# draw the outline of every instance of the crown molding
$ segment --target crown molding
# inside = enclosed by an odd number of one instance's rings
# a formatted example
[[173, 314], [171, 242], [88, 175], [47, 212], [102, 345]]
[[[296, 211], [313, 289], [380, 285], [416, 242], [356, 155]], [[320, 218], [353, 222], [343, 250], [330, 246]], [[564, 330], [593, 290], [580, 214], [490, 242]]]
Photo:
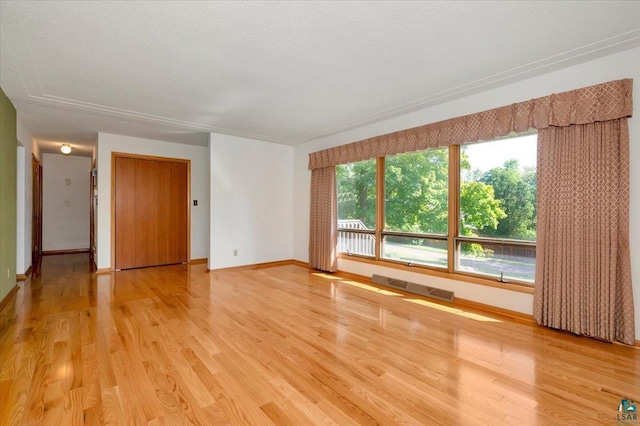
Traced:
[[309, 134], [292, 142], [292, 146], [301, 144], [345, 131], [434, 106], [533, 77], [574, 65], [640, 46], [640, 29], [638, 29], [540, 60], [480, 79], [430, 95], [337, 125], [320, 132]]
[[202, 132], [207, 133], [216, 133], [253, 139], [272, 143], [285, 144], [289, 143], [284, 140], [246, 132], [234, 131], [234, 130], [185, 121], [122, 109], [65, 98], [47, 95], [39, 96], [29, 95], [28, 98], [9, 96], [10, 101], [39, 106], [89, 114], [96, 116], [122, 120], [135, 123], [154, 124], [159, 124], [169, 128]]

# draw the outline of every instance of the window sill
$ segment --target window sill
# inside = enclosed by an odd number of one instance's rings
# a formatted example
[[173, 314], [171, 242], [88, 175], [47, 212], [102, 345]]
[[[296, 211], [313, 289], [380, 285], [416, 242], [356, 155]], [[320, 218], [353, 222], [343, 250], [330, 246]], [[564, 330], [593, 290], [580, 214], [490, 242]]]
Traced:
[[409, 266], [403, 263], [386, 260], [377, 260], [365, 257], [354, 255], [339, 254], [337, 259], [342, 259], [352, 261], [365, 263], [378, 266], [402, 270], [420, 274], [433, 276], [481, 285], [529, 294], [533, 294], [534, 290], [533, 285], [515, 282], [505, 283], [486, 278], [479, 277], [462, 273], [450, 273], [446, 271], [441, 271], [420, 265], [415, 265]]

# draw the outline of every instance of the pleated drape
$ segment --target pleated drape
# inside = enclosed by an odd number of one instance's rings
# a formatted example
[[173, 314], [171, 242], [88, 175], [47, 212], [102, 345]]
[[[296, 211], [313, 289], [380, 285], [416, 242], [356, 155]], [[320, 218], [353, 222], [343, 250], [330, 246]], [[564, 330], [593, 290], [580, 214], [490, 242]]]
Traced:
[[537, 172], [538, 210], [536, 276], [534, 299], [534, 318], [540, 324], [607, 341], [615, 340], [632, 345], [635, 339], [634, 316], [629, 247], [629, 140], [627, 118], [616, 120], [542, 129], [538, 134], [538, 167]]
[[309, 154], [309, 169], [320, 168], [408, 152], [493, 139], [534, 129], [541, 129], [551, 126], [568, 126], [574, 124], [584, 124], [632, 116], [632, 93], [633, 79], [622, 79], [551, 95], [497, 108], [399, 131], [319, 151]]
[[338, 237], [337, 220], [336, 172], [334, 166], [312, 170], [311, 183], [309, 258], [310, 267], [321, 270], [331, 272], [337, 271], [337, 241]]

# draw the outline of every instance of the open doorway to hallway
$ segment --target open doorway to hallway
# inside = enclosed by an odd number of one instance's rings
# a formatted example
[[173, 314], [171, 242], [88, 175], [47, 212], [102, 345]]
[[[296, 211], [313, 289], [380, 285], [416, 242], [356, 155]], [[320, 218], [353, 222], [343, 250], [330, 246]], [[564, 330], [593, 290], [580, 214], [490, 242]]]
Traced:
[[44, 153], [41, 158], [43, 169], [41, 173], [41, 212], [40, 254], [44, 256], [77, 253], [90, 253], [90, 207], [91, 181], [90, 173], [92, 164], [91, 158], [87, 156]]

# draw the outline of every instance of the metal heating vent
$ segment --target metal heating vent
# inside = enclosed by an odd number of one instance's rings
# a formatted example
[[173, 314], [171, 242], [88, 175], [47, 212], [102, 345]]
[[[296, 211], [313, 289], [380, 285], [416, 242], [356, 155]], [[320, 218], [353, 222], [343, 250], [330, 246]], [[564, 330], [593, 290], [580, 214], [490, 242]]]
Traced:
[[371, 280], [373, 283], [394, 288], [402, 289], [408, 292], [448, 302], [453, 302], [454, 298], [454, 292], [409, 282], [405, 281], [382, 276], [373, 274]]

